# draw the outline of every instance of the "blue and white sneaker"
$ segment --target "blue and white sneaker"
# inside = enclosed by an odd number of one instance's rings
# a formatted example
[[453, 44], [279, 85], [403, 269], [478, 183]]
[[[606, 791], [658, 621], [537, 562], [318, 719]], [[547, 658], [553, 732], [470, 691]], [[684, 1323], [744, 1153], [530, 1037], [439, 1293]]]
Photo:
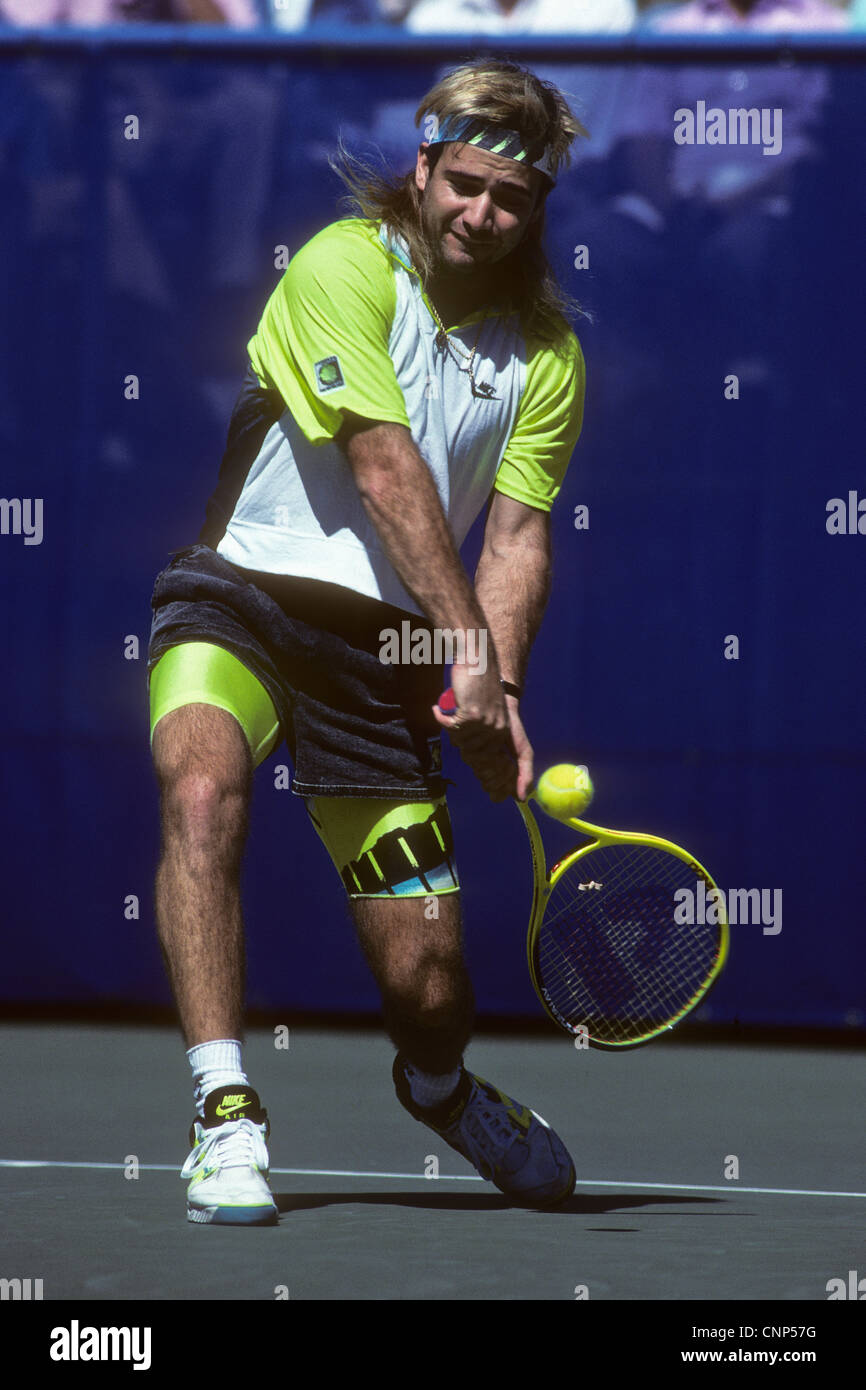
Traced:
[[398, 1098], [413, 1117], [433, 1130], [516, 1204], [537, 1207], [553, 1207], [571, 1196], [577, 1179], [574, 1164], [565, 1146], [545, 1120], [480, 1077], [462, 1069], [460, 1082], [452, 1097], [433, 1109], [420, 1108], [413, 1100], [400, 1053], [394, 1061], [393, 1075]]
[[190, 1181], [187, 1193], [188, 1221], [228, 1225], [272, 1225], [278, 1222], [278, 1210], [267, 1184], [269, 1160], [266, 1144], [269, 1133], [268, 1118], [256, 1092], [249, 1087], [229, 1086], [212, 1091], [205, 1099], [203, 1120], [197, 1116], [190, 1129], [190, 1142], [193, 1148], [181, 1172], [181, 1178]]

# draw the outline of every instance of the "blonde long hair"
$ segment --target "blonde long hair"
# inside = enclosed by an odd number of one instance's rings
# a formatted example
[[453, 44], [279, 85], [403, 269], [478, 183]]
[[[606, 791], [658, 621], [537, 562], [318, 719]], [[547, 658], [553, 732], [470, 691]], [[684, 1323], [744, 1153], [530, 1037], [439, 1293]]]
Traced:
[[[532, 160], [546, 150], [554, 174], [571, 163], [571, 144], [576, 137], [588, 135], [557, 88], [512, 61], [488, 58], [465, 64], [448, 73], [422, 100], [415, 115], [416, 126], [467, 117], [519, 132], [525, 140]], [[497, 265], [501, 273], [500, 306], [519, 313], [524, 330], [534, 333], [555, 345], [564, 339], [570, 318], [584, 313], [579, 304], [559, 287], [542, 246], [548, 188], [546, 184], [533, 218], [519, 245]], [[346, 205], [348, 213], [386, 224], [406, 240], [413, 265], [426, 285], [434, 266], [433, 249], [425, 238], [421, 214], [422, 196], [415, 183], [414, 170], [403, 176], [395, 176], [382, 167], [348, 152], [340, 140], [337, 153], [329, 162], [348, 190]], [[444, 145], [437, 144], [428, 150], [432, 168]]]

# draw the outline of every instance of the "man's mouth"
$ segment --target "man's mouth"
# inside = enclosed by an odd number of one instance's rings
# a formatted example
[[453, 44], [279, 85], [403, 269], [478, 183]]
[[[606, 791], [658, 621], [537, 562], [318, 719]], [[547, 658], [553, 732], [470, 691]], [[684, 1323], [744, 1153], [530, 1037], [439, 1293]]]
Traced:
[[480, 250], [488, 249], [494, 244], [489, 241], [482, 241], [470, 240], [451, 230], [450, 234], [464, 250], [471, 253]]

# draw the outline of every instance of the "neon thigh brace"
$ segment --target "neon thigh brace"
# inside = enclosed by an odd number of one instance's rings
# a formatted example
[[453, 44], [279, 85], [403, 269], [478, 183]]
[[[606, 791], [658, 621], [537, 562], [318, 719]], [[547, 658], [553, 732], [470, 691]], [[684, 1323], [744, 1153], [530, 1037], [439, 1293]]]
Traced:
[[307, 800], [307, 810], [342, 879], [349, 897], [418, 897], [460, 891], [454, 860], [453, 839], [446, 798], [424, 803], [321, 796]]

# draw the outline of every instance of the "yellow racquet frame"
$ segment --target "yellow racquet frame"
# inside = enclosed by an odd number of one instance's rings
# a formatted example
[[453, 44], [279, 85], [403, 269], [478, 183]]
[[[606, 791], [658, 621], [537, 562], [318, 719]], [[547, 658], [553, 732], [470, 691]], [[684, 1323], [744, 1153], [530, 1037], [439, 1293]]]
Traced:
[[[699, 879], [703, 880], [708, 890], [720, 891], [708, 871], [685, 849], [669, 841], [649, 834], [613, 831], [573, 818], [562, 818], [561, 823], [567, 824], [580, 834], [590, 838], [591, 842], [569, 853], [548, 872], [541, 832], [529, 803], [516, 801], [529, 837], [534, 877], [533, 897], [527, 936], [527, 961], [533, 986], [546, 1012], [557, 1025], [574, 1035], [579, 1031], [558, 1014], [541, 983], [536, 965], [538, 940], [547, 902], [559, 881], [578, 860], [600, 847], [622, 845], [639, 845], [666, 851], [686, 863]], [[634, 1038], [623, 1040], [613, 1040], [588, 1037], [589, 1046], [618, 1050], [643, 1044], [671, 1029], [692, 1011], [716, 981], [726, 961], [729, 948], [729, 927], [720, 892], [716, 908], [719, 918], [719, 945], [717, 955], [710, 972], [685, 1005], [667, 1021]], [[537, 799], [533, 790], [529, 795], [530, 800]]]

